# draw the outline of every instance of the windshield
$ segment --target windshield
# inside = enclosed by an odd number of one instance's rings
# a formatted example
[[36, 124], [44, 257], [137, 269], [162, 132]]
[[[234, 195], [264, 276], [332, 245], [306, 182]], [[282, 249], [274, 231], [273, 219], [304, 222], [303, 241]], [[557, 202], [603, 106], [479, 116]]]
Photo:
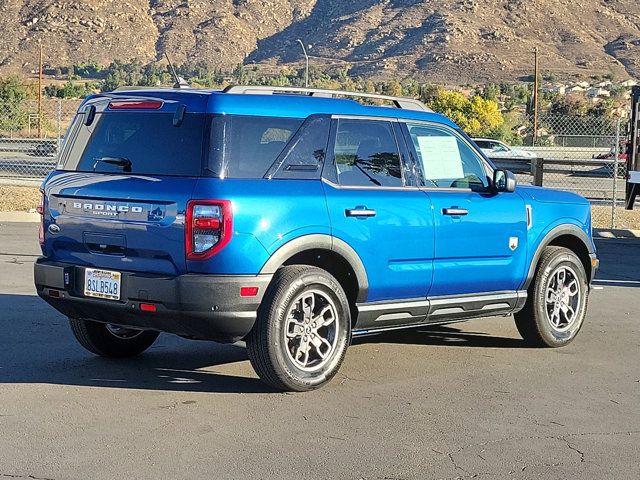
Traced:
[[197, 176], [201, 174], [207, 116], [200, 114], [185, 114], [183, 122], [180, 126], [173, 126], [173, 113], [125, 112], [98, 113], [91, 125], [87, 127], [79, 120], [63, 169], [87, 172], [120, 173], [189, 176]]

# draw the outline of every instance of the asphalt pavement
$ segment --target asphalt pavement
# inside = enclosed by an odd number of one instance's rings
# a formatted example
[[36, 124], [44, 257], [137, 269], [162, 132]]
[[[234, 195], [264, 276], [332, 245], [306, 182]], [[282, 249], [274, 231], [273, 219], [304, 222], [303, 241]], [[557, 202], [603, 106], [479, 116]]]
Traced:
[[31, 266], [38, 253], [37, 224], [0, 224], [0, 478], [65, 479], [253, 478], [268, 479], [395, 479], [477, 478], [638, 479], [640, 475], [640, 239], [598, 239], [602, 265], [582, 332], [571, 345], [558, 350], [524, 348], [511, 318], [493, 318], [363, 339], [351, 347], [339, 375], [322, 390], [301, 394], [274, 393], [260, 383], [252, 371], [243, 348], [162, 335], [150, 350], [136, 359], [114, 360], [95, 357], [76, 344], [65, 319], [34, 295]]

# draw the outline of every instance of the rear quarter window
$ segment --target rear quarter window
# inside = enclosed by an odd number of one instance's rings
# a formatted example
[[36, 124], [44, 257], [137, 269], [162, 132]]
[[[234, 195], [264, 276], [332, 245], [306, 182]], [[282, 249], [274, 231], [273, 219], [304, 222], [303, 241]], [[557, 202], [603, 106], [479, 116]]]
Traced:
[[263, 178], [289, 141], [303, 123], [303, 119], [231, 115], [217, 115], [212, 120], [210, 150], [207, 168], [213, 176], [224, 178]]

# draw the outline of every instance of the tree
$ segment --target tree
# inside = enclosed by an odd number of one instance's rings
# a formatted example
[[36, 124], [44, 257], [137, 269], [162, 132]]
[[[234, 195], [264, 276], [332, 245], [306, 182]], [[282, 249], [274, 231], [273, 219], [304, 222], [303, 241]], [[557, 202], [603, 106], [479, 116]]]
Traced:
[[486, 100], [477, 95], [469, 99], [462, 93], [458, 91], [448, 91], [440, 88], [434, 98], [429, 102], [429, 106], [435, 111], [443, 114], [449, 117], [456, 123], [467, 133], [472, 136], [479, 136], [488, 134], [495, 129], [504, 123], [504, 119], [499, 109], [497, 102], [490, 100]]
[[0, 130], [5, 131], [7, 130], [11, 132], [25, 127], [27, 120], [27, 114], [24, 106], [24, 102], [27, 97], [27, 90], [18, 76], [10, 76], [0, 80]]
[[548, 113], [553, 116], [572, 116], [572, 117], [585, 115], [588, 107], [587, 103], [583, 98], [576, 96], [564, 96], [556, 99], [550, 106]]
[[469, 119], [469, 124], [467, 128], [470, 135], [483, 135], [498, 127], [504, 123], [504, 119], [499, 109], [498, 103], [493, 100], [487, 100], [479, 96], [474, 96], [470, 101], [469, 109], [467, 114]]
[[490, 82], [489, 84], [485, 85], [480, 94], [483, 99], [497, 101], [499, 95], [500, 95], [501, 91], [499, 86]]
[[402, 95], [402, 86], [399, 82], [395, 81], [391, 81], [386, 84], [384, 90], [384, 94], [397, 97]]
[[13, 103], [19, 103], [25, 100], [27, 96], [27, 90], [18, 76], [10, 76], [0, 80], [0, 102]]

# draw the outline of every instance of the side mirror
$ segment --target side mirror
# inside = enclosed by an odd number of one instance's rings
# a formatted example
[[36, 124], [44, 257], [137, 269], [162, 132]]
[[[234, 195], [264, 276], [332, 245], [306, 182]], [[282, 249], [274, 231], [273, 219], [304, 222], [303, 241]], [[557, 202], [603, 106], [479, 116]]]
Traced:
[[516, 188], [517, 182], [515, 175], [511, 171], [507, 170], [501, 170], [499, 169], [494, 171], [493, 182], [493, 187], [496, 192], [514, 192]]

